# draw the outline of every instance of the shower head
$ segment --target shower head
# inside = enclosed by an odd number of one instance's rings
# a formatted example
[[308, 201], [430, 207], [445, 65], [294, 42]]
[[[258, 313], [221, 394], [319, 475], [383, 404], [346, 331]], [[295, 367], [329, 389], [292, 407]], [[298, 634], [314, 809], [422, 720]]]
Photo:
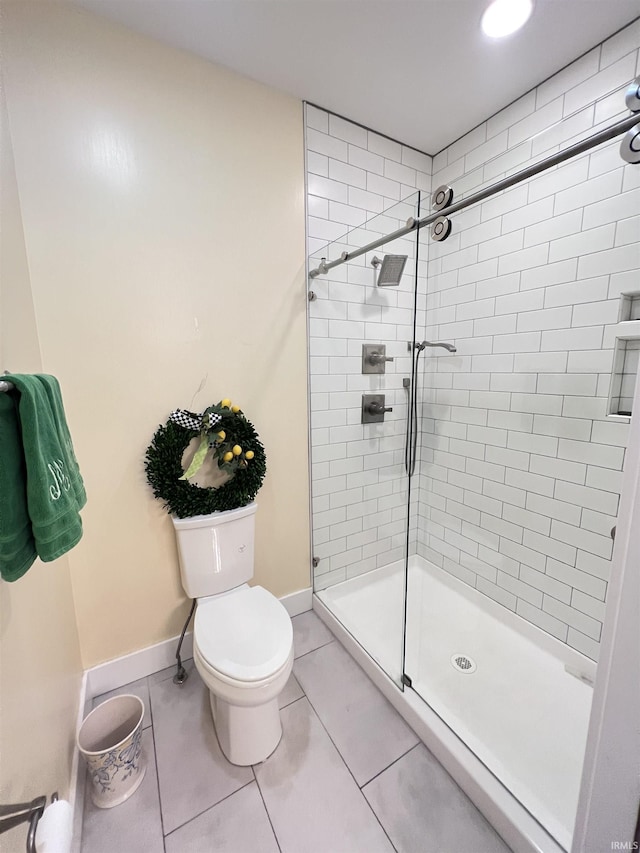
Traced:
[[371, 263], [376, 269], [380, 267], [377, 279], [377, 286], [381, 287], [388, 286], [398, 286], [408, 257], [407, 255], [400, 255], [391, 254], [385, 255], [382, 260], [374, 256]]

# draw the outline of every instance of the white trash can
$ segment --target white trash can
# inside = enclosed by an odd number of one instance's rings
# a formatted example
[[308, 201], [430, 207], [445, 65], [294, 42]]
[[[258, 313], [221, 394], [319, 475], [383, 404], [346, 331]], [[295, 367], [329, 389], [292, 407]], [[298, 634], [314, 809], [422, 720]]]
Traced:
[[142, 726], [144, 714], [144, 703], [137, 695], [125, 694], [106, 700], [88, 714], [78, 731], [77, 746], [88, 765], [91, 782], [91, 799], [98, 808], [111, 808], [125, 801], [137, 790], [145, 775], [146, 761], [142, 749]]

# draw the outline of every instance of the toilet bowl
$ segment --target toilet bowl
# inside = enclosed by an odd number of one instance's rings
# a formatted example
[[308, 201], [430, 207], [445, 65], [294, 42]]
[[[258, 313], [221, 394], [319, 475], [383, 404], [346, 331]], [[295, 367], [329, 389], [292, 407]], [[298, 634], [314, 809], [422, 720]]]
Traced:
[[282, 736], [278, 698], [290, 675], [293, 663], [293, 636], [291, 620], [286, 610], [278, 600], [262, 587], [242, 586], [230, 592], [197, 601], [194, 630], [194, 661], [199, 674], [210, 692], [210, 704], [215, 728], [221, 749], [230, 762], [237, 765], [250, 765], [264, 761], [276, 748]]
[[222, 752], [231, 763], [246, 766], [264, 761], [276, 748], [282, 736], [278, 698], [290, 675], [293, 663], [293, 633], [291, 619], [280, 601], [261, 586], [248, 587], [247, 582], [253, 575], [254, 532], [256, 503], [238, 509], [184, 519], [172, 518], [177, 536], [183, 586], [188, 595], [197, 601], [194, 626], [194, 663], [209, 692], [213, 722]]

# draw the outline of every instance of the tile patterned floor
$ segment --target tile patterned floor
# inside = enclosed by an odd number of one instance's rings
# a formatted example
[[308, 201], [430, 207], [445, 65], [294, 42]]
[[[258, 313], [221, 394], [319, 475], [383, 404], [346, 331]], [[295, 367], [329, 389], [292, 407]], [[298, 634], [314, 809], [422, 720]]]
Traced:
[[96, 809], [86, 796], [82, 842], [82, 853], [270, 853], [456, 853], [510, 853], [506, 845], [319, 619], [310, 611], [293, 619], [296, 656], [293, 674], [281, 696], [283, 739], [270, 759], [252, 768], [239, 768], [228, 763], [220, 751], [211, 721], [207, 693], [191, 661], [186, 664], [191, 676], [180, 689], [172, 683], [173, 667], [95, 699], [94, 705], [115, 693], [134, 692], [144, 700], [147, 710], [143, 740], [148, 762], [146, 777], [138, 790], [125, 804], [109, 810]]

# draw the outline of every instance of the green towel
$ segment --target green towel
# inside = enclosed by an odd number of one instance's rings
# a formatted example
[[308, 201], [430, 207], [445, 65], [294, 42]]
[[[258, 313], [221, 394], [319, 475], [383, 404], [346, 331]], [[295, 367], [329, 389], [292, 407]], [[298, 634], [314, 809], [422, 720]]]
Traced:
[[65, 415], [60, 388], [58, 381], [54, 376], [46, 375], [36, 375], [35, 378], [44, 386], [54, 418], [54, 422], [57, 430], [61, 448], [65, 454], [66, 469], [68, 473], [79, 511], [85, 506], [87, 498], [83, 482], [75, 455], [72, 442]]
[[[5, 379], [13, 383], [16, 389], [8, 394], [17, 396], [22, 445], [27, 474], [26, 483], [27, 504], [37, 555], [44, 561], [53, 561], [74, 547], [82, 536], [82, 523], [78, 512], [85, 500], [84, 489], [72, 449], [67, 444], [68, 431], [61, 401], [53, 409], [50, 400], [52, 383], [34, 375], [6, 375]], [[60, 393], [55, 382], [54, 391]], [[61, 417], [65, 424], [58, 423]]]
[[26, 484], [26, 471], [19, 426], [17, 407], [13, 394], [0, 392], [0, 576], [6, 581], [14, 581], [24, 575], [36, 558], [36, 552], [27, 505]]

